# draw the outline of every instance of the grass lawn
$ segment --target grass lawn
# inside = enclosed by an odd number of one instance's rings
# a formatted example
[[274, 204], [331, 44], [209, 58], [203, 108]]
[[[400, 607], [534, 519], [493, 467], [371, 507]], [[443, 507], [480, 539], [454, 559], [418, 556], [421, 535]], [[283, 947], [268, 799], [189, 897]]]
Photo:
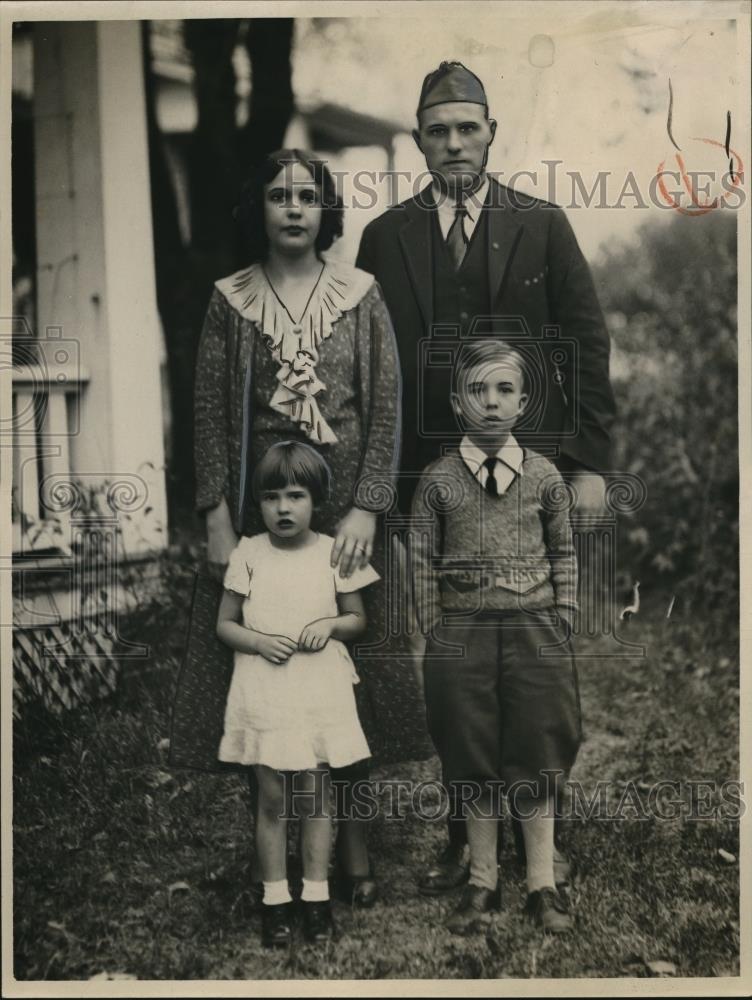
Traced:
[[[266, 953], [259, 944], [259, 917], [250, 912], [247, 890], [250, 837], [247, 794], [240, 779], [168, 771], [164, 744], [183, 628], [173, 613], [154, 634], [168, 637], [155, 644], [152, 669], [131, 672], [115, 701], [55, 719], [28, 717], [16, 726], [14, 826], [15, 976], [19, 979], [86, 979], [104, 974], [148, 979], [489, 978], [650, 976], [662, 969], [685, 976], [738, 976], [738, 822], [720, 816], [699, 820], [636, 818], [637, 808], [626, 809], [620, 822], [592, 818], [570, 823], [566, 843], [579, 871], [570, 894], [577, 917], [576, 934], [550, 939], [523, 922], [524, 883], [507, 837], [503, 908], [486, 935], [473, 939], [451, 937], [442, 928], [451, 900], [425, 900], [416, 893], [415, 877], [444, 840], [443, 823], [426, 824], [410, 814], [402, 821], [376, 820], [371, 843], [384, 898], [371, 912], [353, 912], [340, 903], [334, 908], [343, 939], [319, 953], [297, 940], [291, 953]], [[647, 787], [658, 780], [722, 782], [738, 778], [738, 655], [733, 632], [709, 638], [701, 623], [666, 623], [641, 616], [629, 624], [628, 639], [647, 646], [647, 659], [581, 658], [580, 675], [586, 738], [573, 776], [590, 792], [598, 781], [607, 782], [611, 811], [624, 793], [647, 800]], [[399, 777], [434, 778], [438, 772], [436, 761], [404, 768]]]

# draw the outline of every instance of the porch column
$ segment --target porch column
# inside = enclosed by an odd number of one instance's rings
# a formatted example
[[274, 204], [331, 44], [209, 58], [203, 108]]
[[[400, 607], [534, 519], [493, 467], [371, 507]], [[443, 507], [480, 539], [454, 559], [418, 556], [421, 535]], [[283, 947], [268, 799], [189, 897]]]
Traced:
[[[160, 373], [163, 347], [156, 302], [140, 28], [137, 21], [39, 23], [34, 27], [34, 94], [37, 233], [39, 252], [38, 311], [42, 354], [50, 379], [60, 384], [59, 374], [72, 379], [67, 408], [70, 475], [85, 485], [129, 483], [120, 489], [117, 503], [126, 554], [163, 548], [167, 542], [163, 425]], [[76, 386], [72, 364], [85, 372], [85, 381]], [[58, 461], [44, 471], [59, 476]]]

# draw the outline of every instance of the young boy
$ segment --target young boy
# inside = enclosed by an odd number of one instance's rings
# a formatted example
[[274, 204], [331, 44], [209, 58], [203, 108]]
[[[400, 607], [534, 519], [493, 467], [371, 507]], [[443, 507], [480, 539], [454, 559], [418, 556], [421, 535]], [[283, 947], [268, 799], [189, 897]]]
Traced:
[[428, 725], [455, 801], [465, 803], [471, 877], [446, 927], [455, 933], [470, 933], [485, 925], [500, 901], [496, 844], [502, 787], [521, 818], [525, 845], [528, 895], [524, 912], [538, 925], [555, 934], [571, 930], [572, 918], [554, 880], [554, 795], [575, 761], [581, 735], [576, 671], [569, 638], [576, 607], [576, 564], [568, 513], [568, 495], [558, 472], [545, 457], [519, 446], [511, 432], [528, 403], [526, 365], [520, 353], [502, 341], [484, 341], [461, 348], [454, 371], [452, 405], [465, 435], [458, 447], [425, 468], [413, 502], [413, 572], [417, 617], [427, 641], [423, 669]]

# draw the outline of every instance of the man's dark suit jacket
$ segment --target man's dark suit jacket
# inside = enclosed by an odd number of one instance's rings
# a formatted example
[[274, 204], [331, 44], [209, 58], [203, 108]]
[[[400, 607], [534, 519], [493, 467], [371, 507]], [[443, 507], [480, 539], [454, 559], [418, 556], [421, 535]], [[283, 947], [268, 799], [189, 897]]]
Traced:
[[[610, 432], [615, 410], [609, 375], [610, 342], [590, 272], [564, 211], [549, 203], [521, 195], [491, 179], [484, 211], [489, 212], [486, 249], [491, 297], [488, 317], [480, 317], [472, 336], [490, 333], [521, 345], [529, 344], [539, 378], [528, 412], [514, 433], [520, 441], [555, 458], [562, 469], [609, 469]], [[419, 397], [431, 398], [430, 407], [443, 406], [430, 391], [433, 361], [426, 366], [426, 337], [441, 347], [450, 331], [432, 330], [434, 303], [432, 247], [431, 185], [417, 196], [386, 211], [364, 229], [356, 265], [374, 275], [381, 286], [395, 328], [403, 376], [402, 472], [418, 472], [441, 451], [442, 440], [425, 436], [429, 421]], [[442, 426], [452, 425], [448, 398], [445, 412]], [[400, 491], [402, 503], [413, 492], [409, 487]], [[421, 374], [426, 384], [419, 392]]]

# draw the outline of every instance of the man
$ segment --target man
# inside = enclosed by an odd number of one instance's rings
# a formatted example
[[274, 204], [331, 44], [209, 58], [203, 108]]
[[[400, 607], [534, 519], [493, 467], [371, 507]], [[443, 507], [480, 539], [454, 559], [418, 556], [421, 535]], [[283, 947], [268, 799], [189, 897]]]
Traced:
[[[521, 428], [517, 439], [550, 456], [575, 489], [578, 516], [598, 513], [603, 507], [604, 483], [599, 473], [609, 468], [610, 433], [615, 407], [609, 379], [609, 339], [588, 266], [563, 211], [554, 205], [515, 193], [486, 174], [487, 157], [498, 126], [490, 116], [483, 83], [459, 62], [444, 62], [424, 79], [413, 136], [432, 175], [432, 182], [418, 195], [386, 211], [364, 229], [356, 264], [375, 275], [384, 293], [396, 332], [403, 376], [403, 436], [400, 490], [400, 508], [409, 510], [418, 475], [456, 433], [449, 402], [450, 364], [431, 360], [447, 352], [440, 350], [464, 337], [488, 334], [529, 346], [542, 376], [527, 409], [536, 419], [527, 436]], [[450, 820], [450, 843], [435, 866], [421, 879], [420, 890], [432, 896], [455, 887], [467, 878], [469, 868], [464, 823]], [[565, 866], [559, 858], [559, 873], [564, 875]]]

